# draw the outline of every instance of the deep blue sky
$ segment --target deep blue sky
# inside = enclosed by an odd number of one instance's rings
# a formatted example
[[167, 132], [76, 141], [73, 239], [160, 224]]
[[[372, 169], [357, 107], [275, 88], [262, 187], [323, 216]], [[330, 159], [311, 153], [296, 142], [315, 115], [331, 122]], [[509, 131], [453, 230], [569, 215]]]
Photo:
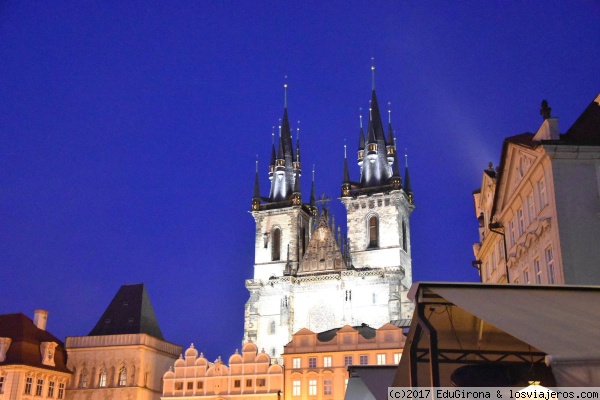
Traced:
[[[407, 148], [416, 205], [411, 221], [414, 280], [471, 281], [478, 279], [470, 263], [477, 229], [471, 193], [481, 182], [481, 174], [489, 161], [498, 163], [503, 137], [529, 131], [535, 132], [542, 121], [539, 112], [540, 100], [547, 99], [564, 132], [600, 90], [600, 2], [582, 1], [558, 2], [459, 1], [319, 2], [204, 1], [144, 2], [99, 1], [47, 2], [0, 1], [0, 313], [23, 312], [30, 316], [36, 307], [50, 310], [48, 329], [61, 338], [88, 334], [121, 284], [145, 282], [166, 339], [187, 347], [191, 341], [210, 358], [227, 357], [241, 344], [244, 308], [248, 295], [243, 280], [252, 277], [254, 222], [249, 213], [256, 155], [260, 161], [261, 191], [268, 194], [267, 174], [272, 128], [282, 115], [284, 75], [289, 85], [288, 106], [293, 128], [301, 120], [304, 199], [309, 197], [311, 164], [316, 164], [317, 191], [336, 198], [340, 192], [344, 140], [348, 140], [352, 179], [358, 178], [355, 162], [360, 107], [368, 109], [371, 57], [375, 57], [378, 99], [384, 110], [389, 100], [399, 149]], [[337, 222], [346, 218], [338, 200], [332, 201]]]

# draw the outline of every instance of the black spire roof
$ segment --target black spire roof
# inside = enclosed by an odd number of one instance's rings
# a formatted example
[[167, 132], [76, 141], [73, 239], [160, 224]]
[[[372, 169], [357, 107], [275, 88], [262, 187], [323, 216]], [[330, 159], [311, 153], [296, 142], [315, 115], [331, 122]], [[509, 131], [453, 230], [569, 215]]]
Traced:
[[135, 284], [131, 285], [123, 285], [116, 294], [96, 325], [89, 334], [88, 336], [119, 335], [122, 334], [147, 334], [164, 341], [164, 339], [144, 284]]
[[350, 183], [350, 181], [348, 165], [347, 157], [344, 157], [344, 161], [343, 182], [341, 183]]
[[255, 175], [254, 189], [253, 196], [254, 199], [259, 199], [260, 197], [259, 183], [258, 168], [257, 169]]
[[409, 173], [408, 165], [407, 164], [405, 169], [404, 186], [404, 191], [408, 194], [412, 194], [412, 189], [410, 180]]

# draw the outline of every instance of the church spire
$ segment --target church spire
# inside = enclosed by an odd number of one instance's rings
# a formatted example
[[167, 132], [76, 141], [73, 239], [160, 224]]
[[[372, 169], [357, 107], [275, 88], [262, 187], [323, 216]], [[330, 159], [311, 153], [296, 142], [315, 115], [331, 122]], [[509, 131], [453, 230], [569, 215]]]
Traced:
[[274, 170], [271, 175], [271, 193], [270, 198], [271, 202], [280, 202], [290, 200], [294, 191], [294, 184], [296, 180], [296, 172], [299, 177], [300, 175], [299, 161], [295, 160], [289, 122], [287, 104], [287, 90], [288, 86], [286, 82], [284, 85], [284, 104], [283, 117], [280, 123], [279, 130], [279, 142], [274, 164]]
[[315, 183], [315, 166], [313, 163], [312, 176], [312, 182], [310, 198], [310, 206], [314, 215], [317, 215], [318, 211], [318, 208], [316, 204]]
[[409, 175], [408, 160], [408, 155], [409, 154], [405, 153], [405, 169], [404, 186], [404, 190], [407, 195], [408, 195], [410, 204], [413, 204], [413, 194]]
[[260, 207], [260, 191], [259, 186], [258, 165], [258, 157], [257, 155], [256, 165], [255, 176], [254, 189], [252, 203], [252, 210], [255, 211], [259, 209]]
[[349, 196], [350, 194], [351, 185], [350, 181], [348, 165], [347, 158], [347, 147], [345, 143], [344, 145], [344, 166], [342, 188], [342, 196]]

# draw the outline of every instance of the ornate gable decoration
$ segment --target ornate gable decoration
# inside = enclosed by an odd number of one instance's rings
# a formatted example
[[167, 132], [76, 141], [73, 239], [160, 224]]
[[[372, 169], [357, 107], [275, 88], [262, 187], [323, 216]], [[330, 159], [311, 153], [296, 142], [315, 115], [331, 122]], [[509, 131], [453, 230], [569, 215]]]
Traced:
[[6, 354], [9, 348], [12, 341], [11, 338], [5, 337], [0, 337], [0, 362], [4, 362], [6, 359]]
[[524, 177], [528, 172], [535, 160], [534, 156], [528, 154], [524, 151], [518, 150], [520, 151], [515, 151], [514, 155], [515, 159], [513, 164], [515, 171], [513, 176], [515, 177], [512, 186], [511, 186], [513, 191], [517, 189], [518, 186]]
[[328, 220], [327, 212], [323, 211], [320, 215], [317, 225], [309, 242], [308, 247], [298, 269], [298, 274], [302, 274], [315, 273], [327, 271], [337, 271], [346, 269], [346, 264], [341, 253], [340, 248], [329, 225]]
[[59, 346], [54, 342], [42, 342], [40, 345], [40, 349], [42, 360], [42, 364], [50, 366], [55, 366], [54, 356], [56, 347]]
[[498, 198], [497, 210], [502, 210], [515, 192], [517, 192], [521, 183], [530, 171], [532, 166], [536, 160], [536, 155], [511, 143], [509, 144], [511, 151], [509, 151], [503, 173], [504, 176], [501, 178], [503, 182], [497, 190], [500, 190]]

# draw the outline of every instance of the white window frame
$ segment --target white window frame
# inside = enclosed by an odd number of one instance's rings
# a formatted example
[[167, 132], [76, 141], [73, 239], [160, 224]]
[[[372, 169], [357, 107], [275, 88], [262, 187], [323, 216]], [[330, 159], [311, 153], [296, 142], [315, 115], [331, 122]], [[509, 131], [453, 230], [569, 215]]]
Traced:
[[309, 357], [308, 360], [308, 368], [316, 368], [317, 366], [317, 357]]
[[546, 188], [544, 177], [537, 182], [537, 184], [538, 194], [540, 206], [540, 210], [544, 209], [544, 207], [548, 204]]
[[311, 396], [316, 396], [318, 387], [317, 384], [317, 380], [315, 379], [309, 379], [308, 384], [308, 395]]
[[292, 383], [292, 396], [297, 397], [301, 395], [301, 381], [298, 380], [294, 380]]
[[551, 284], [555, 284], [556, 282], [556, 272], [554, 262], [553, 249], [551, 245], [547, 247], [546, 246], [545, 253], [546, 264], [548, 276], [548, 283]]
[[323, 395], [332, 395], [333, 383], [331, 379], [325, 379], [323, 382]]
[[323, 359], [323, 365], [325, 368], [329, 368], [332, 367], [332, 357], [330, 356], [324, 356]]
[[541, 270], [541, 266], [539, 257], [536, 257], [533, 262], [535, 278], [535, 283], [537, 284], [541, 284], [542, 282]]
[[292, 368], [297, 369], [301, 368], [301, 358], [297, 357], [296, 357], [292, 359]]
[[377, 354], [377, 365], [386, 365], [386, 354], [384, 353], [381, 353]]

